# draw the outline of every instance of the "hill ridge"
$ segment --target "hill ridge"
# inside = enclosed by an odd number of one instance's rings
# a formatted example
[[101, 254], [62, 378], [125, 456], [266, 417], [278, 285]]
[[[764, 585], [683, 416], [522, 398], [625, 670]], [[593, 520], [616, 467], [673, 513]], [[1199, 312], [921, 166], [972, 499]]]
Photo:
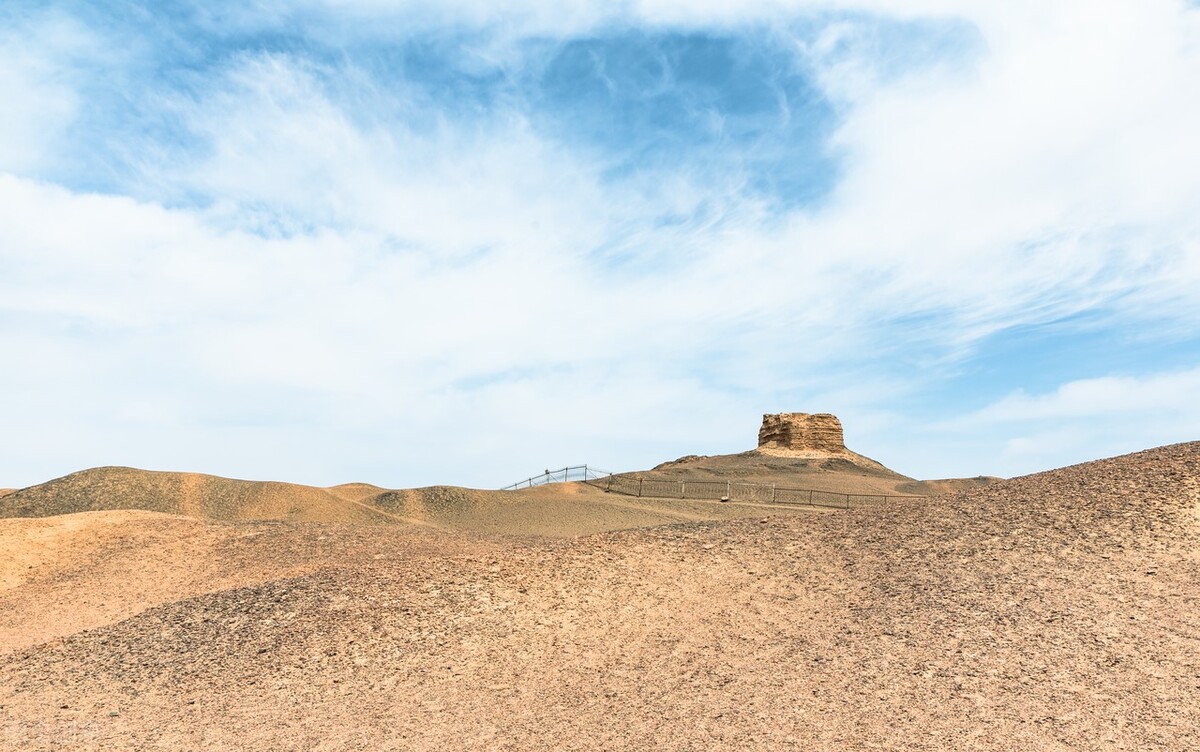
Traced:
[[[641, 748], [854, 749], [925, 747], [986, 750], [1096, 748], [1185, 750], [1200, 745], [1200, 604], [1195, 591], [1200, 578], [1200, 441], [1101, 459], [948, 494], [848, 512], [721, 521], [692, 520], [555, 541], [449, 536], [395, 526], [207, 524], [181, 518], [121, 529], [127, 571], [156, 582], [170, 557], [144, 559], [143, 536], [161, 533], [157, 550], [170, 552], [169, 527], [217, 537], [202, 558], [219, 588], [180, 587], [130, 616], [0, 657], [0, 704], [11, 721], [4, 737], [16, 749], [101, 739], [105, 746], [199, 747], [472, 749], [538, 749], [567, 737], [577, 749]], [[61, 591], [62, 581], [51, 576], [38, 587], [0, 593], [0, 619]], [[83, 558], [60, 571], [79, 579], [80, 597], [108, 598], [112, 581], [87, 580], [96, 568]], [[53, 520], [0, 520], [0, 530], [64, 524]], [[410, 488], [388, 501], [398, 508], [422, 496]], [[117, 553], [106, 551], [91, 560], [110, 571]]]

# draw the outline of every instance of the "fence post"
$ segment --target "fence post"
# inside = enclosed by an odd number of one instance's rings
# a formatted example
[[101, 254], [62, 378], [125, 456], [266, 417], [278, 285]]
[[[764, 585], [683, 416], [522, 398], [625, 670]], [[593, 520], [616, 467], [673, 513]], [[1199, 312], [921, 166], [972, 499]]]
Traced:
[[[596, 481], [604, 480], [604, 485], [594, 484], [598, 488], [611, 492], [615, 487], [619, 493], [631, 495], [627, 477], [618, 483], [614, 474], [603, 471], [593, 471], [588, 464], [576, 466], [568, 466], [554, 471], [546, 470], [541, 476], [532, 476], [501, 490], [517, 490], [523, 487], [530, 488], [559, 480], [569, 482], [573, 471], [582, 474], [582, 482], [589, 483], [594, 472]], [[743, 499], [764, 501], [766, 487], [770, 487], [770, 503], [801, 504], [804, 492], [808, 494], [807, 505], [817, 507], [815, 497], [816, 489], [804, 489], [785, 486], [781, 488], [775, 483], [767, 484], [741, 483], [738, 485], [747, 491]], [[831, 498], [827, 503], [823, 502], [820, 506], [837, 508], [832, 496], [843, 495], [842, 509], [854, 509], [853, 497], [867, 499], [866, 504], [889, 503], [893, 494], [855, 494], [821, 490]], [[679, 499], [687, 499], [687, 481], [677, 481]], [[640, 498], [645, 497], [645, 478], [639, 478], [635, 495]], [[664, 486], [662, 495], [655, 498], [668, 498], [672, 494], [664, 487], [671, 482], [665, 479], [655, 481]], [[732, 481], [727, 479], [725, 499], [733, 499]], [[778, 490], [789, 491], [788, 501], [780, 502]], [[696, 498], [709, 499], [712, 491], [701, 490]], [[717, 484], [712, 481], [699, 481], [697, 485], [706, 488]], [[894, 495], [898, 499], [915, 498], [909, 495]]]

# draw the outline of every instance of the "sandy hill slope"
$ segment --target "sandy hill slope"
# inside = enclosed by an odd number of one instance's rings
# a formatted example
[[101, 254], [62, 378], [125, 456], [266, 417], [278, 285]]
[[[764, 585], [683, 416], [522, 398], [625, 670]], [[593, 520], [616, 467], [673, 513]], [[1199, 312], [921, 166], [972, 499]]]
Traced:
[[1003, 481], [1005, 479], [994, 476], [976, 476], [968, 478], [956, 478], [921, 480], [915, 480], [910, 483], [898, 483], [895, 487], [898, 492], [922, 495], [935, 495], [956, 493], [971, 490]]
[[323, 489], [337, 496], [346, 499], [354, 501], [361, 501], [385, 492], [386, 489], [367, 483], [348, 483]]
[[[404, 549], [411, 558], [416, 534], [392, 527], [381, 545], [378, 536], [385, 528], [362, 526], [267, 522], [223, 523], [143, 511], [103, 511], [34, 518], [0, 519], [0, 644], [0, 653], [45, 642], [86, 629], [120, 621], [154, 606], [210, 592], [313, 572], [329, 565], [328, 552], [332, 546], [340, 557], [391, 556]], [[419, 543], [442, 557], [455, 550], [458, 540], [422, 532]]]
[[810, 508], [737, 503], [727, 504], [698, 500], [633, 498], [581, 483], [562, 483], [511, 492], [484, 491], [444, 486], [386, 492], [370, 499], [370, 503], [391, 513], [429, 522], [444, 530], [488, 534], [570, 537], [608, 531], [694, 521], [733, 519], [758, 516], [769, 513], [811, 515], [818, 512]]
[[709, 456], [688, 456], [659, 465], [648, 471], [620, 474], [625, 477], [672, 480], [719, 481], [755, 483], [855, 494], [895, 494], [930, 495], [963, 490], [996, 482], [998, 478], [983, 476], [977, 478], [919, 481], [892, 470], [873, 460], [855, 461], [852, 457], [862, 457], [846, 450], [846, 456], [826, 457], [796, 456], [780, 452], [768, 453], [758, 449], [737, 454]]
[[[393, 490], [358, 482], [323, 488], [286, 483], [237, 480], [193, 473], [154, 472], [122, 467], [94, 468], [0, 496], [0, 517], [40, 517], [103, 510], [142, 510], [220, 521], [268, 520], [386, 525], [413, 525], [486, 534], [568, 536], [686, 521], [730, 519], [762, 513], [761, 506], [784, 503], [850, 507], [852, 493], [859, 505], [886, 501], [886, 495], [929, 495], [973, 488], [997, 480], [988, 478], [918, 481], [844, 447], [841, 422], [832, 414], [784, 413], [764, 415], [757, 450], [732, 455], [682, 458], [643, 472], [625, 473], [597, 484], [558, 484], [508, 493], [446, 486]], [[803, 489], [803, 493], [776, 494], [776, 489]], [[777, 508], [777, 513], [798, 513], [799, 507]], [[725, 496], [732, 504], [715, 503]]]
[[[324, 488], [284, 483], [236, 480], [198, 474], [148, 471], [119, 467], [105, 467], [79, 472], [0, 498], [0, 517], [39, 517], [95, 511], [142, 510], [220, 521], [268, 520], [386, 525], [413, 525], [486, 534], [568, 536], [701, 519], [721, 519], [762, 514], [760, 506], [667, 500], [631, 499], [579, 483], [559, 484], [514, 492], [487, 491], [446, 486], [388, 491], [364, 482]], [[812, 513], [801, 509], [777, 509], [777, 513]]]
[[[338, 749], [949, 749], [1196, 749], [1200, 735], [1200, 444], [1184, 444], [997, 483], [953, 495], [836, 513], [679, 524], [560, 540], [468, 537], [422, 528], [281, 524], [266, 550], [253, 538], [224, 540], [221, 556], [235, 562], [266, 558], [280, 564], [279, 576], [164, 603], [124, 620], [0, 657], [0, 744], [12, 749], [207, 748]], [[308, 548], [307, 571], [283, 568]]]
[[[660, 465], [648, 471], [622, 474], [614, 480], [613, 486], [627, 489], [634, 480], [640, 487], [663, 488], [662, 483], [679, 482], [705, 484], [707, 494], [724, 483], [733, 498], [733, 484], [753, 484], [851, 495], [930, 495], [960, 491], [985, 485], [1000, 479], [988, 477], [919, 481], [890, 469], [882, 463], [846, 448], [842, 424], [836, 416], [826, 413], [780, 413], [764, 415], [756, 449], [736, 454], [709, 456], [689, 455]], [[760, 499], [764, 494], [744, 489], [744, 495]]]
[[0, 488], [0, 497], [13, 493], [18, 489]]
[[304, 521], [384, 523], [393, 521], [331, 490], [286, 483], [236, 480], [194, 473], [158, 472], [122, 467], [102, 467], [74, 473], [0, 498], [0, 517], [35, 517], [117, 509], [151, 511], [217, 520], [242, 520], [265, 519]]

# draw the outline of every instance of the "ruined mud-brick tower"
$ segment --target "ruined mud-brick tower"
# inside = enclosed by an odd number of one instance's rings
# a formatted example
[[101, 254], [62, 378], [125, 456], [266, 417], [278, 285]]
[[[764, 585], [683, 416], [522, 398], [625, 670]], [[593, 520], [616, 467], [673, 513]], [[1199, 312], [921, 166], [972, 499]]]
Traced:
[[844, 442], [842, 425], [837, 417], [831, 414], [781, 413], [781, 414], [764, 414], [758, 444], [760, 449], [776, 449], [840, 453], [846, 452]]

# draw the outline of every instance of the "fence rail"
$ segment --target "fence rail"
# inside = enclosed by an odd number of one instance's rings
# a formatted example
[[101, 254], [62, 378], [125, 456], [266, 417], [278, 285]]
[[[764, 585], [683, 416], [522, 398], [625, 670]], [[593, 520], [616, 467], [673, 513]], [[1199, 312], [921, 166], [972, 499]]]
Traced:
[[768, 484], [728, 481], [666, 480], [611, 473], [585, 464], [544, 472], [500, 489], [505, 491], [536, 487], [547, 484], [575, 481], [584, 482], [608, 492], [637, 497], [749, 502], [849, 509], [881, 504], [893, 499], [921, 498], [913, 495], [895, 494], [856, 494], [806, 488], [798, 488]]
[[610, 492], [639, 497], [720, 500], [840, 508], [847, 509], [881, 504], [893, 499], [921, 498], [913, 495], [895, 494], [859, 494], [765, 484], [729, 481], [716, 481], [668, 480], [610, 474], [603, 478], [589, 483]]
[[542, 473], [502, 488], [501, 490], [515, 490], [534, 487], [551, 483], [558, 483], [574, 481], [593, 482], [600, 481], [612, 476], [612, 473], [585, 464], [576, 466], [565, 467], [557, 470], [546, 470]]

